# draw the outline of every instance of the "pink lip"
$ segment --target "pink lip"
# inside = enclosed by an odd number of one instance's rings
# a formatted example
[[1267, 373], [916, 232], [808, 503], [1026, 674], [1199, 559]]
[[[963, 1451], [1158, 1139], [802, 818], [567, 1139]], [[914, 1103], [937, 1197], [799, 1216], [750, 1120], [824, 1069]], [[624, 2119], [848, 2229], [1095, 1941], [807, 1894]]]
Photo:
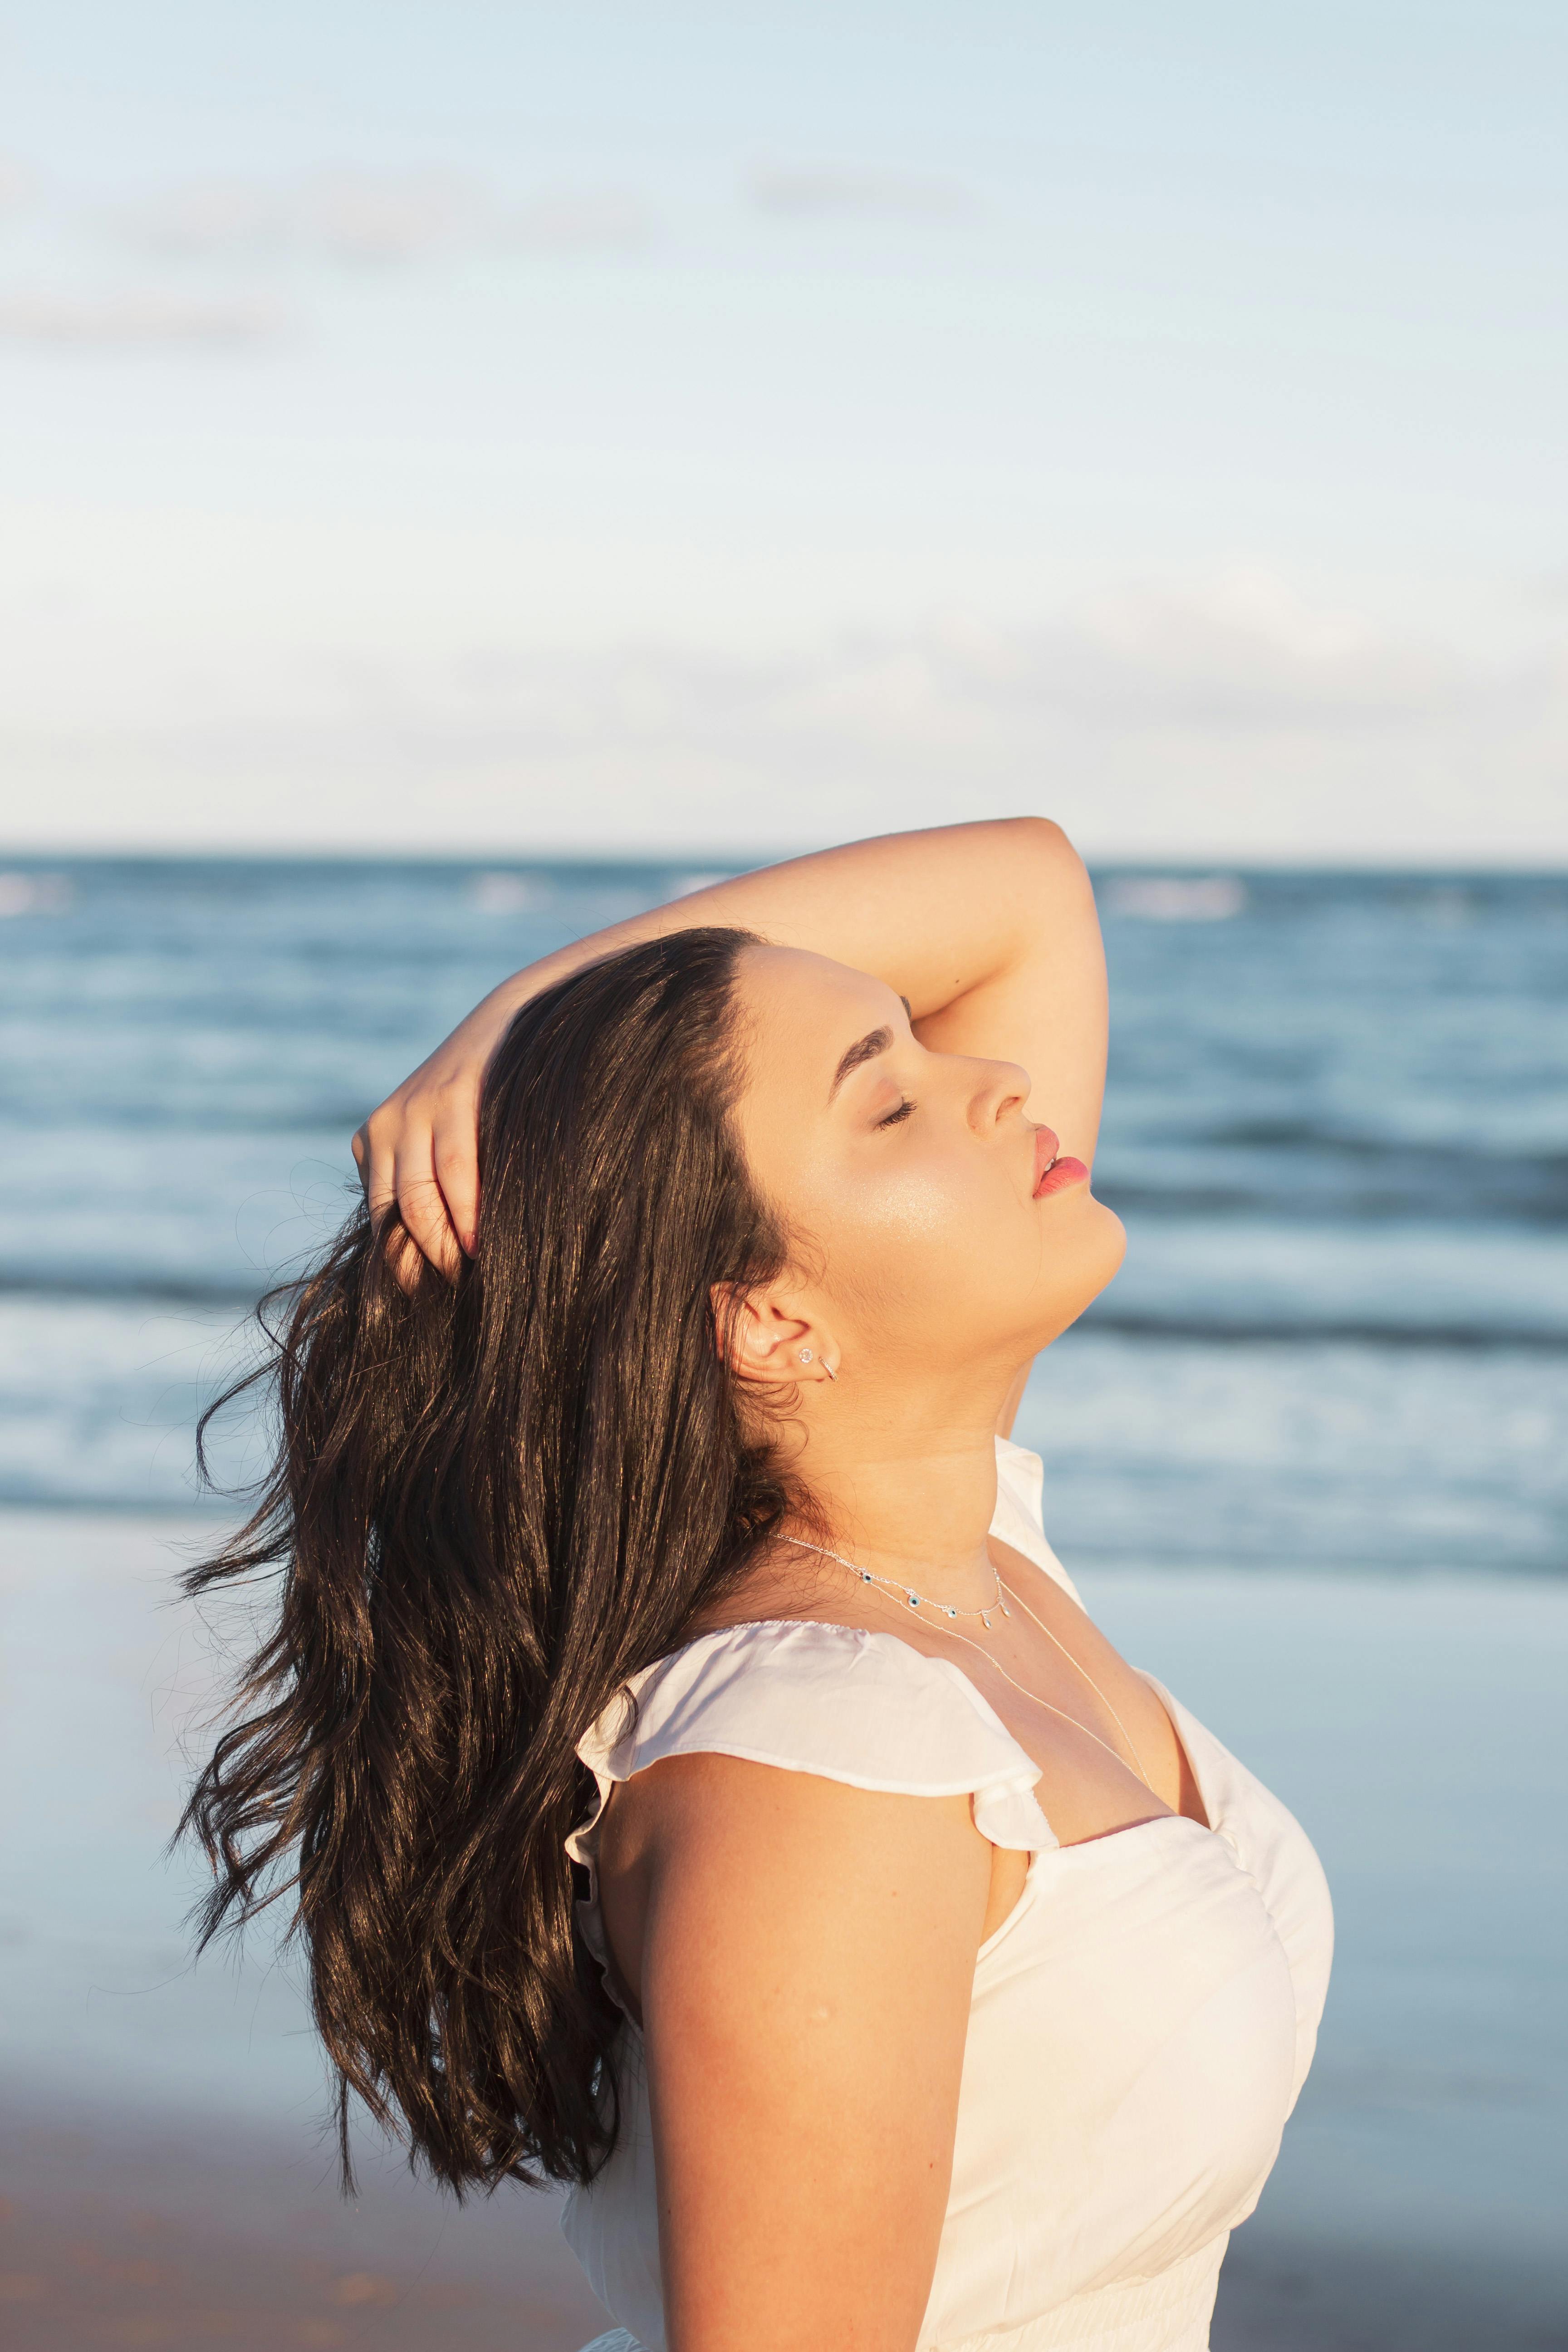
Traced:
[[1058, 1138], [1050, 1129], [1043, 1127], [1036, 1131], [1036, 1181], [1033, 1189], [1036, 1199], [1045, 1197], [1076, 1184], [1089, 1181], [1089, 1170], [1079, 1160], [1060, 1153]]
[[1068, 1154], [1058, 1158], [1036, 1186], [1035, 1198], [1041, 1198], [1078, 1184], [1088, 1182], [1089, 1171], [1084, 1163]]

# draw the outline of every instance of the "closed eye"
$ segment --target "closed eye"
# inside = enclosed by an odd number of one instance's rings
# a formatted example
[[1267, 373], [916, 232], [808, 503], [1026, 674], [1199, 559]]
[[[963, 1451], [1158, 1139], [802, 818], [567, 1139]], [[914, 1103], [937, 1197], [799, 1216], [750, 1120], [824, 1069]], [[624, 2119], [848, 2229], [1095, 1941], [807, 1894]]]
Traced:
[[907, 1119], [912, 1113], [916, 1107], [913, 1101], [905, 1097], [896, 1108], [875, 1123], [879, 1129], [890, 1128]]

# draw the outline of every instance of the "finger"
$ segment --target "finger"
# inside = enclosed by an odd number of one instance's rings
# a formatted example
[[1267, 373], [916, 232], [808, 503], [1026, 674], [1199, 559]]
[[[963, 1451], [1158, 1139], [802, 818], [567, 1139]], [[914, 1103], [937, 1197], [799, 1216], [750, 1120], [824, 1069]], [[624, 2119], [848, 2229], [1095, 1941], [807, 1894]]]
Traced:
[[[397, 1195], [397, 1148], [384, 1129], [378, 1134], [378, 1114], [374, 1114], [354, 1136], [355, 1158], [358, 1163], [373, 1229], [377, 1228], [389, 1209], [395, 1205]], [[363, 1156], [360, 1150], [363, 1138]]]
[[413, 1296], [427, 1270], [428, 1262], [405, 1229], [399, 1225], [388, 1238], [385, 1250], [385, 1261], [395, 1280], [406, 1295]]
[[471, 1109], [462, 1118], [451, 1118], [437, 1126], [433, 1138], [433, 1166], [449, 1224], [463, 1250], [471, 1257], [477, 1246], [478, 1197], [477, 1134]]
[[429, 1167], [428, 1154], [421, 1154], [421, 1164], [416, 1171], [407, 1171], [400, 1159], [397, 1175], [396, 1199], [403, 1223], [420, 1253], [450, 1281], [455, 1281], [461, 1267], [463, 1253], [449, 1219], [441, 1189]]

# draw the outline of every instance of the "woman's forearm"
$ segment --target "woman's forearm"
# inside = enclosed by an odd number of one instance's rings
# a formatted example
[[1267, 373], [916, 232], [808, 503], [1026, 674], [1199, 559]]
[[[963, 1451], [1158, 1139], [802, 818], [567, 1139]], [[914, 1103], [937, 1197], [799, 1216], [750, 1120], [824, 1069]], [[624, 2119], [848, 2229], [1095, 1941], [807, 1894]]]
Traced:
[[806, 949], [875, 973], [909, 998], [917, 1021], [941, 1013], [977, 988], [991, 985], [1029, 956], [1050, 913], [1053, 890], [1077, 891], [1082, 866], [1062, 831], [1046, 819], [1024, 818], [970, 824], [877, 837], [803, 856], [713, 884], [555, 950], [503, 982], [485, 1001], [500, 1027], [527, 998], [590, 961], [631, 944], [703, 924], [733, 925], [756, 931], [774, 944]]
[[499, 985], [369, 1118], [353, 1140], [373, 1214], [396, 1204], [418, 1248], [450, 1275], [476, 1240], [478, 1212], [477, 1130], [479, 1093], [486, 1064], [520, 1005], [587, 962], [627, 946], [700, 925], [737, 925], [780, 945], [810, 950], [877, 974], [908, 999], [924, 1042], [941, 1050], [994, 1055], [1024, 1063], [1049, 1098], [1048, 1116], [1069, 1149], [1087, 1158], [1092, 1153], [1104, 1068], [1104, 971], [1091, 892], [1080, 861], [1060, 829], [1044, 819], [1020, 818], [900, 834], [852, 844], [721, 881], [552, 951]]

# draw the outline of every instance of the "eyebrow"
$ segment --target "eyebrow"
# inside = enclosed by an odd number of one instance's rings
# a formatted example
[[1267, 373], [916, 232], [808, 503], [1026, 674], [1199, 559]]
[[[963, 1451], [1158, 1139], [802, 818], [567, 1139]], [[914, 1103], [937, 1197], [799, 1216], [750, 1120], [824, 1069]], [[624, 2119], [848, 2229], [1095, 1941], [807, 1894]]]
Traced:
[[829, 1091], [828, 1101], [832, 1101], [842, 1083], [854, 1070], [890, 1048], [893, 1042], [891, 1030], [885, 1024], [866, 1034], [850, 1045], [840, 1058]]

